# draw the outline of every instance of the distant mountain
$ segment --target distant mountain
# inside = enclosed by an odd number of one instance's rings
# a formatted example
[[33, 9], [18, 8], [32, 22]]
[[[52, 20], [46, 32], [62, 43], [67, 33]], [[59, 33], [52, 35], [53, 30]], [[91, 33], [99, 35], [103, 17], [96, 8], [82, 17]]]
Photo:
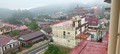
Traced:
[[111, 5], [103, 2], [104, 3], [94, 3], [88, 4], [84, 4], [77, 2], [74, 3], [64, 4], [50, 5], [42, 7], [38, 7], [30, 9], [26, 11], [27, 10], [12, 10], [0, 8], [0, 18], [9, 18], [13, 15], [15, 14], [22, 15], [23, 18], [23, 16], [26, 17], [30, 15], [28, 14], [32, 15], [30, 14], [38, 15], [49, 14], [54, 13], [60, 11], [67, 13], [71, 13], [74, 8], [78, 6], [76, 5], [79, 5], [79, 7], [86, 7], [99, 6], [108, 7]]
[[106, 3], [102, 2], [104, 3], [92, 4], [93, 3], [89, 4], [84, 4], [76, 2], [75, 3], [65, 4], [51, 5], [42, 7], [38, 7], [36, 8], [30, 9], [31, 12], [35, 14], [48, 14], [56, 12], [61, 11], [68, 13], [70, 13], [76, 6], [77, 8], [77, 4], [79, 7], [87, 7], [98, 6], [109, 7], [111, 5]]

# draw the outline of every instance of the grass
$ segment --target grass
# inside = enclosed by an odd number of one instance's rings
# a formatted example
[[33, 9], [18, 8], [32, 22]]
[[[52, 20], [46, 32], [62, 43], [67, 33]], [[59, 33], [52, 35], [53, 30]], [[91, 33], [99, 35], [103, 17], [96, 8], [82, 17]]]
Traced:
[[56, 46], [60, 49], [62, 53], [67, 54], [72, 50], [69, 48], [63, 47], [65, 46], [55, 45]]

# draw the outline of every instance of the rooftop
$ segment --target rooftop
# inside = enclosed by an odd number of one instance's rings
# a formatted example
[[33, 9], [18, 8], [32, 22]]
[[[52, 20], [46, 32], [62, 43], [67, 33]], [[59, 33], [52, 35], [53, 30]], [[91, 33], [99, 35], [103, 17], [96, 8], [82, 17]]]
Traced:
[[11, 40], [13, 39], [11, 38], [6, 36], [0, 35], [0, 46], [4, 46], [6, 44]]
[[88, 24], [91, 26], [97, 26], [99, 21], [99, 19], [97, 18], [85, 18], [85, 21], [88, 21]]
[[64, 21], [60, 23], [52, 25], [54, 26], [65, 27], [74, 27], [72, 26], [73, 22], [72, 20], [66, 20], [68, 21]]
[[80, 42], [72, 51], [71, 50], [69, 54], [107, 54], [107, 49], [105, 44], [97, 42], [87, 41], [84, 41]]
[[107, 45], [108, 41], [108, 36], [109, 38], [108, 34], [109, 36], [109, 31], [108, 33], [109, 29], [105, 34], [102, 42], [96, 42], [84, 40], [79, 43], [76, 47], [71, 50], [69, 54], [107, 54], [107, 47], [108, 43]]
[[44, 34], [40, 31], [38, 31], [24, 35], [19, 38], [21, 41], [22, 39], [20, 39], [20, 38], [24, 38], [23, 39], [24, 40], [27, 40], [25, 41], [30, 40], [32, 39], [40, 36]]
[[25, 25], [22, 26], [21, 27], [20, 25], [19, 30], [24, 30], [29, 28]]

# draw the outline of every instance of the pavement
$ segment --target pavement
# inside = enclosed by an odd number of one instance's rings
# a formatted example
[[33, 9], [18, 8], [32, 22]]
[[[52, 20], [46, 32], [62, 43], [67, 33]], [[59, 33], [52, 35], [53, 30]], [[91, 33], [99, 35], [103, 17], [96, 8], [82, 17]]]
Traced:
[[21, 52], [20, 54], [36, 54], [41, 51], [47, 48], [49, 43], [50, 43], [49, 39], [48, 41], [41, 42], [34, 45], [29, 49], [26, 50]]

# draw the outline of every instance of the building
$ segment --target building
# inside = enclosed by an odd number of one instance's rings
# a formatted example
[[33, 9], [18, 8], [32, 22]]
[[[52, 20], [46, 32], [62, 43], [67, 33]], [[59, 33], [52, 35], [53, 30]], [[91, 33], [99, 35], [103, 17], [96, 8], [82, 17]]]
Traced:
[[97, 41], [101, 39], [102, 37], [102, 32], [100, 30], [100, 26], [98, 18], [86, 18], [85, 20], [87, 21], [89, 25], [88, 28], [88, 33], [92, 34], [91, 35], [91, 40], [93, 41]]
[[42, 28], [46, 27], [50, 27], [51, 23], [49, 22], [37, 22], [38, 26]]
[[102, 14], [102, 7], [95, 6], [95, 7], [90, 8], [92, 9], [92, 13], [96, 16], [100, 14]]
[[0, 22], [0, 34], [5, 34], [10, 33], [10, 32], [18, 29], [18, 27], [14, 25], [2, 22]]
[[86, 40], [82, 41], [69, 52], [69, 54], [107, 54], [107, 50], [108, 40], [108, 34], [109, 34], [107, 30], [106, 34], [105, 34], [103, 39], [102, 42], [99, 42], [87, 41]]
[[18, 30], [21, 31], [29, 30], [27, 29], [29, 28], [25, 25], [20, 25], [22, 26], [19, 26]]
[[82, 7], [78, 7], [78, 4], [77, 7], [72, 10], [72, 13], [70, 13], [67, 15], [67, 19], [72, 19], [72, 17], [77, 16], [85, 16], [88, 12], [89, 14], [89, 9], [87, 8]]
[[87, 33], [85, 33], [87, 29], [88, 25], [86, 21], [85, 23], [85, 18], [78, 16], [73, 17], [71, 20], [67, 20], [57, 24], [55, 24], [51, 26], [52, 28], [52, 32], [53, 36], [52, 34], [53, 38], [53, 41], [57, 44], [63, 45], [63, 46], [72, 48], [78, 44], [82, 39], [81, 37], [82, 37], [85, 39], [89, 39], [87, 38], [90, 36], [86, 36], [85, 38], [83, 36], [80, 35], [83, 34], [87, 35]]
[[50, 15], [52, 17], [50, 18], [57, 19], [61, 17], [66, 17], [67, 14], [63, 12], [59, 11], [61, 12], [57, 12]]
[[34, 44], [39, 42], [43, 40], [45, 35], [40, 31], [36, 31], [36, 32], [29, 33], [21, 36], [19, 38], [19, 42], [20, 40], [22, 44]]
[[4, 54], [12, 52], [14, 50], [19, 50], [20, 48], [20, 41], [12, 39], [12, 38], [2, 35], [0, 35], [0, 54]]
[[50, 27], [44, 27], [46, 28], [42, 28], [40, 31], [44, 33], [45, 35], [50, 36], [51, 36], [52, 30], [52, 28]]

